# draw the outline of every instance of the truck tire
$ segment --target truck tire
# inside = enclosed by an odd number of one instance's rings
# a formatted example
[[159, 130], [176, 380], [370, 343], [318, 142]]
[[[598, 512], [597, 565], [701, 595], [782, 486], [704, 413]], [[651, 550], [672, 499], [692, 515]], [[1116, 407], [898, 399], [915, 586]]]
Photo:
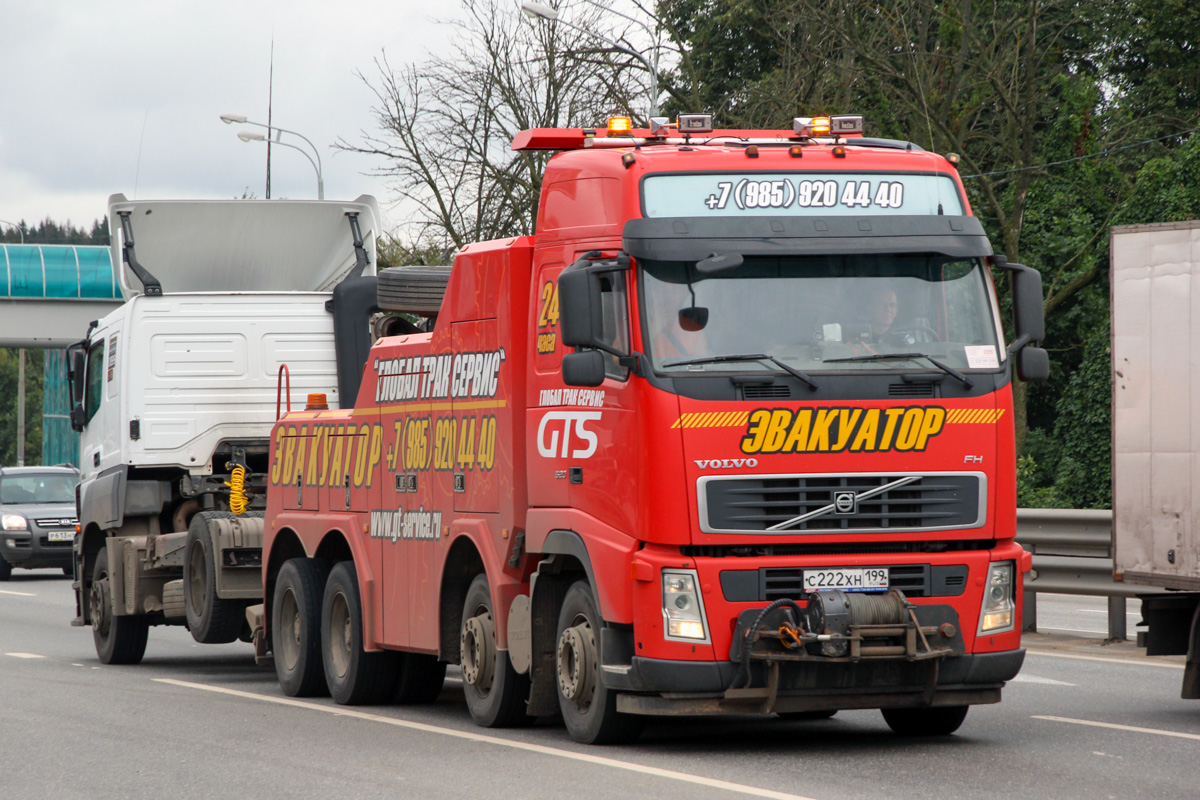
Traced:
[[245, 600], [229, 600], [218, 598], [216, 591], [216, 572], [218, 568], [211, 536], [208, 529], [208, 520], [234, 517], [233, 513], [205, 511], [193, 515], [189, 524], [184, 559], [185, 619], [194, 640], [200, 643], [228, 643], [236, 641], [244, 626], [245, 610], [249, 603]]
[[451, 266], [406, 266], [386, 268], [377, 273], [377, 304], [383, 312], [408, 313], [429, 317], [438, 314], [450, 275]]
[[883, 709], [882, 714], [889, 727], [898, 735], [907, 737], [930, 736], [944, 736], [952, 734], [959, 728], [965, 719], [969, 707], [964, 705], [927, 708], [903, 709]]
[[320, 629], [320, 615], [324, 589], [329, 573], [328, 563], [320, 559], [296, 558], [286, 561], [277, 576], [272, 605], [271, 628], [272, 649], [279, 684], [286, 694], [293, 697], [312, 696], [326, 693], [327, 689], [322, 661]]
[[498, 650], [494, 632], [492, 600], [486, 574], [478, 574], [472, 582], [466, 594], [460, 632], [464, 695], [472, 717], [478, 725], [491, 728], [520, 726], [532, 721], [526, 713], [526, 703], [530, 688], [528, 675], [518, 675], [513, 668], [506, 652]]
[[442, 692], [447, 664], [438, 660], [436, 656], [414, 653], [402, 653], [393, 698], [394, 703], [409, 705], [420, 705], [434, 703]]
[[334, 566], [325, 585], [321, 616], [322, 655], [326, 682], [331, 696], [335, 702], [345, 705], [376, 704], [386, 701], [394, 691], [398, 654], [394, 652], [366, 652], [363, 647], [361, 599], [356, 569], [352, 561], [342, 561]]
[[108, 568], [107, 547], [103, 546], [97, 553], [92, 581], [88, 593], [95, 648], [102, 663], [113, 665], [137, 665], [142, 659], [147, 645], [149, 623], [147, 615], [114, 615]]
[[0, 581], [7, 581], [10, 579], [12, 571], [12, 566], [0, 556]]
[[604, 686], [600, 673], [600, 630], [603, 624], [594, 602], [590, 585], [585, 580], [578, 580], [567, 590], [560, 612], [557, 629], [558, 633], [555, 657], [557, 694], [564, 723], [572, 740], [588, 744], [610, 744], [635, 740], [646, 722], [643, 717], [619, 713], [616, 709], [616, 693]]

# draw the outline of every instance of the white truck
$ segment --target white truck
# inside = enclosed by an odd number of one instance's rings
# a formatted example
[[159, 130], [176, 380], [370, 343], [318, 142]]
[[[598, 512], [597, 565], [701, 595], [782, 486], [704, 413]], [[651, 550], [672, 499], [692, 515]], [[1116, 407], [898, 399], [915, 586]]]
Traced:
[[93, 326], [69, 352], [73, 425], [81, 434], [81, 473], [77, 501], [80, 530], [74, 545], [75, 626], [92, 625], [97, 652], [104, 663], [138, 663], [144, 652], [150, 625], [185, 624], [198, 642], [215, 643], [250, 637], [245, 608], [262, 600], [261, 544], [269, 434], [280, 407], [317, 390], [330, 396], [311, 400], [335, 408], [343, 397], [353, 404], [370, 337], [370, 318], [375, 306], [375, 245], [381, 218], [375, 198], [363, 195], [353, 201], [130, 201], [118, 193], [108, 200], [113, 260], [126, 303]]
[[1200, 221], [1113, 227], [1111, 236], [1114, 577], [1120, 582], [1170, 589], [1167, 593], [1141, 595], [1147, 655], [1187, 654], [1181, 697], [1200, 699]]

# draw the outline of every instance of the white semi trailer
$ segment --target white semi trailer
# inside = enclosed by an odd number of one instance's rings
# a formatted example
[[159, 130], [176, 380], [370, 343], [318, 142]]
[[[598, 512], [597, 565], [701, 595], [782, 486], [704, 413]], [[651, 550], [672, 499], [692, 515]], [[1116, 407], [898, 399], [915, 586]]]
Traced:
[[287, 364], [292, 397], [339, 386], [326, 400], [332, 409], [344, 398], [353, 403], [370, 336], [369, 317], [375, 303], [375, 242], [381, 227], [377, 202], [367, 195], [352, 201], [130, 201], [118, 193], [108, 201], [113, 260], [126, 303], [93, 325], [71, 352], [72, 424], [81, 434], [81, 478], [77, 499], [80, 529], [73, 548], [77, 625], [92, 625], [97, 652], [104, 663], [137, 663], [143, 655], [150, 625], [185, 624], [198, 642], [227, 642], [248, 635], [245, 607], [262, 599], [261, 548], [268, 438], [278, 410], [281, 365]]
[[1147, 625], [1145, 640], [1148, 655], [1187, 654], [1182, 691], [1183, 698], [1200, 698], [1200, 221], [1113, 227], [1111, 243], [1111, 281], [1112, 293], [1114, 578], [1125, 583], [1166, 588], [1171, 592], [1142, 595], [1143, 622]]

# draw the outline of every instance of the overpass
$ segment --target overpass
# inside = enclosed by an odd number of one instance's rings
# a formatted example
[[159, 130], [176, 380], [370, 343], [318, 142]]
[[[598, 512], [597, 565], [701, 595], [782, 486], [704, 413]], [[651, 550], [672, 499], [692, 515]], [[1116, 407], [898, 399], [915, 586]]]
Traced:
[[102, 246], [43, 245], [0, 244], [0, 347], [27, 348], [61, 348], [84, 337], [90, 321], [99, 319], [124, 302], [111, 259], [110, 248]]

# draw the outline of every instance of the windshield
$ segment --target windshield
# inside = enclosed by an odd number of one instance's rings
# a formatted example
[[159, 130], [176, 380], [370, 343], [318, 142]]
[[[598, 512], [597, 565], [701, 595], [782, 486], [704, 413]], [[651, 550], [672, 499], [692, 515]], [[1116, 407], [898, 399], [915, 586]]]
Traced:
[[997, 370], [1001, 355], [984, 266], [979, 259], [953, 259], [937, 255], [846, 255], [842, 256], [746, 257], [741, 267], [703, 275], [692, 262], [641, 261], [639, 272], [642, 304], [643, 347], [657, 372], [680, 374], [708, 371], [779, 371], [769, 361], [757, 360], [683, 364], [678, 362], [725, 355], [765, 354], [805, 372], [887, 370], [938, 370], [921, 356], [930, 356], [951, 368], [965, 370]]
[[7, 475], [0, 479], [0, 504], [70, 504], [75, 505], [75, 489], [78, 479], [72, 475], [53, 473], [30, 474], [11, 476]]

